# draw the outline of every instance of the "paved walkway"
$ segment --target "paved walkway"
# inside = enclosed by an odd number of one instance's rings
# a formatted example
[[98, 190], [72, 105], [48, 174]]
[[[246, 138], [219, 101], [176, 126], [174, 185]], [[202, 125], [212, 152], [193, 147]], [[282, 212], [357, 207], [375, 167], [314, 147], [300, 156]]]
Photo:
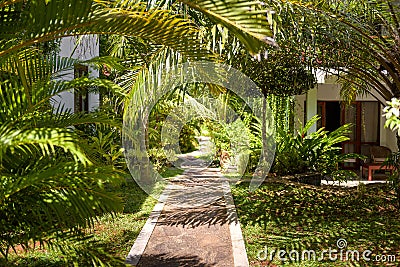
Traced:
[[[203, 267], [216, 266], [226, 267], [235, 266], [249, 266], [243, 240], [228, 182], [221, 175], [218, 168], [204, 168], [204, 162], [196, 157], [199, 152], [193, 152], [182, 157], [182, 168], [186, 169], [183, 174], [173, 179], [165, 189], [151, 215], [132, 248], [127, 258], [127, 263], [135, 266], [148, 267], [163, 266], [167, 267], [178, 266]], [[203, 149], [206, 149], [208, 140], [201, 139], [200, 155]]]

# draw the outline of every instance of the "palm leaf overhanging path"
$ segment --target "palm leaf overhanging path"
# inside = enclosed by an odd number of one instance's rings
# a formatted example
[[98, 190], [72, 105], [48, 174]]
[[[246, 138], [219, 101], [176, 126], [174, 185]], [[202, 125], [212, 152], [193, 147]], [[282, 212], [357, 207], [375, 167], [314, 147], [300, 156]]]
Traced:
[[[119, 173], [110, 166], [95, 163], [83, 147], [79, 133], [70, 129], [83, 124], [96, 124], [113, 125], [114, 121], [94, 113], [86, 114], [76, 114], [56, 112], [49, 105], [52, 97], [73, 87], [77, 81], [61, 81], [53, 80], [57, 73], [73, 68], [78, 61], [69, 59], [46, 58], [28, 49], [15, 54], [1, 65], [0, 100], [0, 214], [2, 221], [0, 228], [0, 252], [7, 258], [10, 249], [19, 244], [26, 247], [30, 240], [45, 242], [49, 245], [58, 245], [48, 236], [57, 233], [53, 238], [56, 240], [63, 236], [79, 242], [81, 234], [78, 228], [92, 226], [97, 215], [121, 210], [121, 203], [114, 195], [105, 191], [103, 185], [110, 182], [117, 182]], [[91, 81], [82, 79], [78, 83], [90, 85]]]
[[[0, 4], [2, 26], [0, 30], [0, 56], [4, 56], [21, 48], [57, 38], [71, 35], [97, 33], [129, 35], [140, 37], [156, 43], [168, 46], [181, 53], [192, 58], [205, 58], [210, 57], [210, 53], [200, 41], [199, 30], [193, 22], [174, 14], [169, 10], [153, 8], [147, 9], [147, 3], [136, 1], [118, 1], [112, 2], [102, 1], [68, 0], [64, 1], [48, 0], [25, 1], [21, 0], [9, 1], [2, 0]], [[181, 1], [185, 4], [203, 13], [216, 23], [220, 24], [226, 27], [244, 43], [251, 53], [255, 53], [266, 43], [273, 43], [271, 38], [272, 34], [266, 19], [267, 10], [263, 10], [257, 2], [218, 0], [220, 1]]]

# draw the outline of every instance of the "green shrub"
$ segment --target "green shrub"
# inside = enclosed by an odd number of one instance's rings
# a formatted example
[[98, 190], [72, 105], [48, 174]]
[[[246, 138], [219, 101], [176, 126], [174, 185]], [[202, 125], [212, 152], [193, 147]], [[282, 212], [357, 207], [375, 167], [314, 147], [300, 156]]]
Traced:
[[197, 136], [199, 135], [199, 127], [197, 122], [196, 121], [192, 121], [191, 123], [185, 124], [180, 133], [179, 138], [179, 143], [180, 149], [182, 153], [188, 153], [194, 151], [199, 148], [199, 143], [196, 137]]
[[[258, 164], [262, 145], [262, 141], [259, 137], [261, 134], [261, 128], [257, 128], [253, 122], [254, 117], [248, 113], [244, 113], [242, 120], [238, 119], [230, 123], [219, 123], [212, 121], [208, 121], [206, 125], [216, 149], [216, 153], [215, 157], [219, 160], [219, 156], [222, 151], [228, 152], [231, 157], [232, 162], [237, 165], [237, 169], [239, 173], [245, 172], [249, 173], [255, 170]], [[245, 159], [248, 157], [247, 165]]]
[[308, 172], [318, 172], [324, 175], [330, 175], [337, 180], [344, 180], [348, 176], [355, 176], [354, 172], [348, 171], [339, 170], [339, 164], [350, 158], [362, 158], [362, 156], [357, 154], [342, 154], [340, 143], [349, 140], [348, 134], [350, 134], [351, 124], [346, 124], [331, 132], [326, 131], [323, 127], [315, 132], [308, 133], [309, 130], [320, 118], [316, 115], [307, 122], [305, 126], [300, 128], [296, 133], [282, 131], [278, 129], [277, 134], [277, 144], [275, 158], [272, 169], [272, 171], [280, 175]]

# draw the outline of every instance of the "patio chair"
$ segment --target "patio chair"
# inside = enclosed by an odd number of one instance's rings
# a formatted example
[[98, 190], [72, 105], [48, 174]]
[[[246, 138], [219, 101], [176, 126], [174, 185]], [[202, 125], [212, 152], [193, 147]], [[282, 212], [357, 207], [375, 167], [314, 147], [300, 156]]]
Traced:
[[392, 154], [392, 152], [388, 147], [382, 146], [370, 146], [371, 159], [373, 163], [380, 163], [382, 164], [386, 159], [388, 157]]
[[384, 166], [382, 165], [386, 158], [390, 156], [392, 152], [388, 147], [382, 146], [371, 145], [370, 147], [369, 145], [369, 152], [370, 157], [367, 161], [363, 162], [361, 168], [362, 176], [364, 175], [364, 171], [368, 171], [368, 181], [372, 181], [373, 176], [373, 172], [376, 170], [390, 170], [390, 172], [393, 168], [389, 166]]

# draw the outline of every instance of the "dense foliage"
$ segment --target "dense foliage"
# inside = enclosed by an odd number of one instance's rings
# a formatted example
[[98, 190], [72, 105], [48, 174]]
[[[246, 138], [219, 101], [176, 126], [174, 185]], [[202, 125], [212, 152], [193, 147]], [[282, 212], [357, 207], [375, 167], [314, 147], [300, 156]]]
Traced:
[[180, 131], [179, 138], [179, 147], [181, 153], [187, 153], [195, 150], [198, 146], [198, 142], [195, 136], [199, 136], [199, 122], [195, 120], [192, 120], [188, 122], [183, 121], [182, 114], [177, 114], [178, 116], [174, 114], [179, 106], [183, 104], [182, 96], [177, 91], [169, 96], [166, 97], [159, 101], [154, 107], [149, 117], [148, 134], [148, 152], [150, 159], [157, 171], [161, 171], [171, 166], [172, 162], [169, 161], [165, 152], [169, 150], [166, 149], [162, 139], [162, 132], [168, 116], [174, 116], [175, 119], [179, 120], [183, 127]]
[[38, 241], [51, 247], [63, 247], [63, 243], [56, 241], [60, 239], [68, 239], [77, 241], [77, 248], [66, 247], [62, 249], [78, 249], [80, 241], [84, 240], [83, 229], [94, 224], [97, 216], [106, 213], [113, 213], [122, 207], [120, 200], [113, 194], [106, 191], [106, 185], [118, 183], [120, 172], [109, 162], [95, 154], [100, 152], [95, 140], [101, 138], [101, 131], [92, 131], [92, 141], [79, 129], [84, 125], [93, 127], [97, 124], [106, 127], [115, 126], [115, 122], [98, 113], [83, 114], [79, 113], [73, 114], [57, 103], [55, 95], [80, 85], [89, 87], [98, 82], [84, 77], [70, 81], [54, 80], [62, 72], [72, 68], [79, 61], [71, 59], [62, 59], [55, 56], [44, 57], [28, 50], [20, 53], [2, 66], [2, 76], [0, 82], [0, 175], [1, 179], [0, 190], [1, 197], [0, 202], [1, 225], [0, 246], [2, 255], [7, 257], [11, 248], [20, 245], [26, 248], [31, 240]]
[[254, 81], [262, 91], [265, 96], [271, 95], [286, 96], [300, 95], [305, 93], [316, 85], [316, 78], [309, 67], [308, 62], [302, 59], [301, 54], [296, 53], [297, 51], [292, 52], [291, 50], [275, 50], [269, 49], [264, 52], [264, 56], [260, 55], [257, 57], [251, 57], [243, 50], [232, 59], [232, 65], [240, 70]]
[[276, 13], [275, 20], [277, 31], [276, 38], [278, 43], [302, 55], [309, 64], [332, 72], [340, 77], [344, 83], [343, 96], [346, 100], [354, 100], [355, 95], [368, 92], [384, 104], [384, 100], [389, 100], [400, 93], [399, 88], [400, 83], [399, 46], [399, 5], [392, 1], [318, 1], [310, 1], [275, 1], [271, 2]]
[[343, 163], [346, 159], [357, 158], [361, 156], [354, 154], [342, 154], [340, 143], [349, 140], [348, 136], [351, 126], [350, 124], [346, 124], [331, 132], [326, 131], [323, 127], [315, 132], [308, 133], [310, 127], [316, 123], [320, 118], [315, 116], [296, 132], [278, 130], [277, 147], [275, 158], [272, 170], [278, 174], [282, 175], [309, 172], [318, 172], [324, 175], [328, 175], [337, 180], [345, 180], [350, 176], [355, 176], [353, 172], [341, 170], [339, 164]]

